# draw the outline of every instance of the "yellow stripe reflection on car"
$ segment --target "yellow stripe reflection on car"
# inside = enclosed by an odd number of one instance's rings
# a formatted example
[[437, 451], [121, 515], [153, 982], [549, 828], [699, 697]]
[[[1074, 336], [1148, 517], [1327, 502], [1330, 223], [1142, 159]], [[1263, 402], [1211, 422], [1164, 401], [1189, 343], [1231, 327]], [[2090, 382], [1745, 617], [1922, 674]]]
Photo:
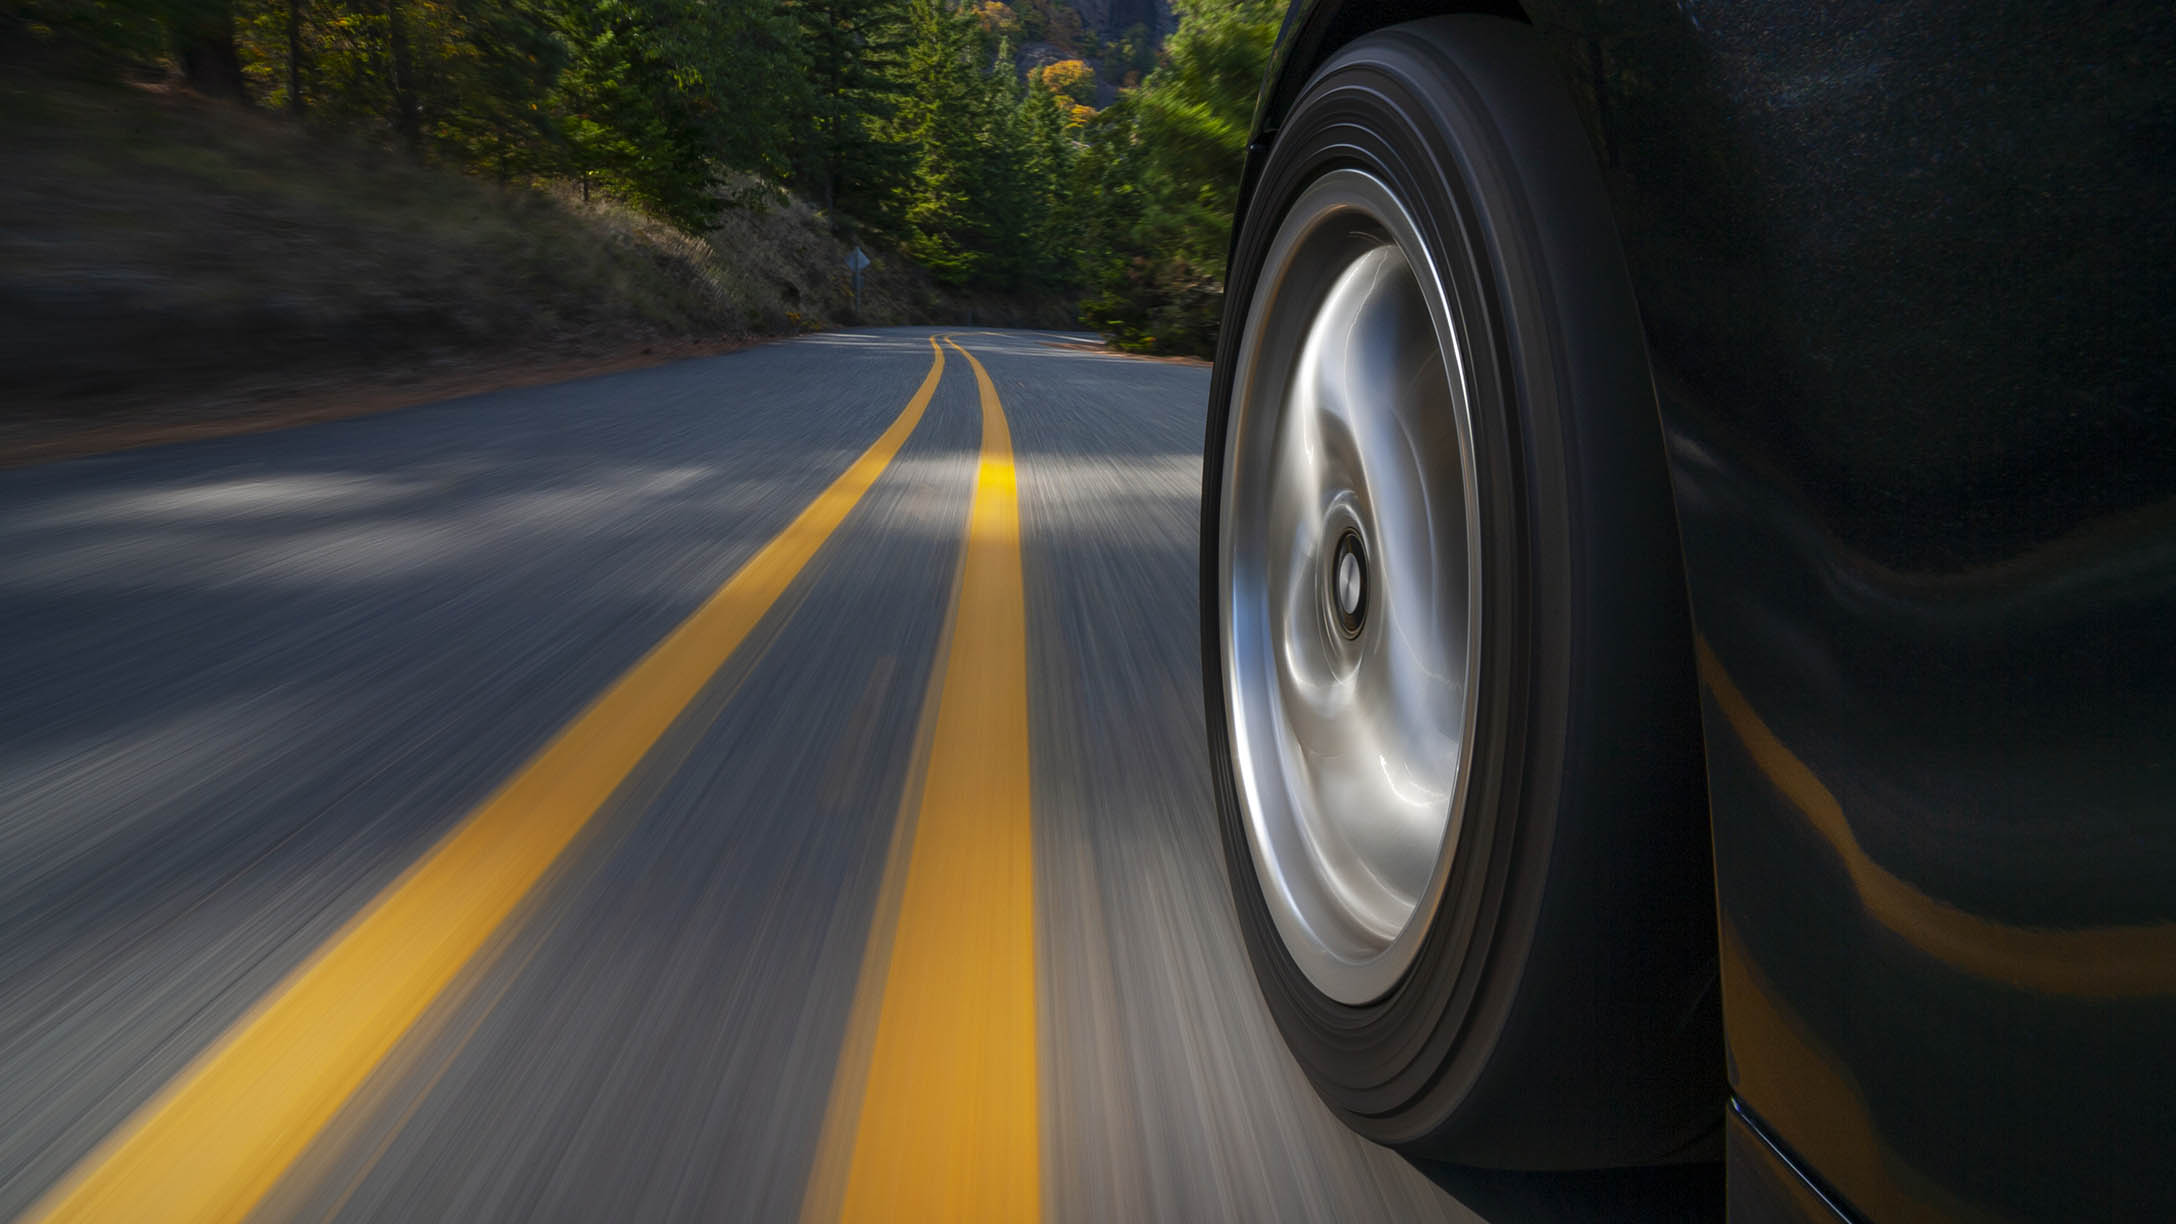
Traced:
[[995, 388], [977, 358], [954, 345], [974, 370], [982, 407], [982, 442], [935, 718], [878, 1007], [842, 1191], [811, 1182], [810, 1202], [837, 1194], [843, 1221], [1029, 1221], [1040, 1215], [1036, 985], [1024, 598], [1015, 471], [1009, 431]]
[[1852, 1190], [1853, 1205], [1877, 1220], [1991, 1220], [1985, 1210], [1972, 1208], [1907, 1163], [1882, 1135], [1863, 1090], [1850, 1073], [1850, 1063], [1825, 1046], [1759, 970], [1735, 928], [1726, 919], [1720, 927], [1720, 967], [1724, 1007], [1729, 1020], [1733, 1088], [1742, 1100], [1759, 1103], [1762, 1118], [1829, 1179]]
[[933, 363], [903, 412], [873, 444], [703, 604], [542, 749], [526, 766], [349, 922], [77, 1166], [25, 1218], [42, 1221], [233, 1221], [246, 1216], [553, 866], [598, 810], [739, 645], [884, 471], [923, 415], [941, 379], [945, 357], [932, 339]]
[[1876, 862], [1861, 846], [1835, 795], [1785, 746], [1757, 714], [1704, 639], [1695, 639], [1699, 673], [1728, 723], [1762, 773], [1803, 814], [1816, 833], [1834, 849], [1867, 913], [1924, 953], [1964, 973], [2019, 989], [2055, 995], [2095, 998], [2149, 997], [2176, 994], [2176, 924], [2066, 929], [2016, 926], [1973, 914], [1923, 892]]

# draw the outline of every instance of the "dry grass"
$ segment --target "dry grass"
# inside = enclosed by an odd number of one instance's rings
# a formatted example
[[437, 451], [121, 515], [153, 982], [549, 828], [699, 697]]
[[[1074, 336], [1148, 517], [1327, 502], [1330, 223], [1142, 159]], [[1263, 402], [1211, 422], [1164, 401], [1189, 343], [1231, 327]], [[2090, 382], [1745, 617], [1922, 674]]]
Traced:
[[813, 207], [792, 198], [765, 210], [729, 210], [713, 233], [697, 239], [605, 199], [584, 202], [566, 186], [508, 186], [429, 166], [273, 116], [154, 89], [64, 82], [11, 71], [0, 85], [0, 394], [11, 415], [99, 415], [226, 389], [273, 394], [351, 374], [362, 381], [433, 376], [464, 361], [533, 353], [540, 361], [619, 352], [649, 339], [746, 338], [852, 322], [1069, 323], [1069, 310], [1056, 297], [1009, 302], [947, 296], [907, 261], [874, 250], [858, 320], [852, 317], [843, 241]]
[[758, 331], [787, 330], [810, 325], [855, 322], [871, 325], [979, 323], [992, 326], [1074, 327], [1072, 302], [1058, 294], [961, 293], [944, 289], [919, 268], [896, 254], [871, 249], [857, 314], [844, 259], [854, 244], [839, 236], [814, 205], [795, 197], [783, 197], [771, 208], [729, 210], [706, 239], [726, 292], [747, 314], [747, 326]]
[[31, 399], [95, 398], [186, 389], [247, 371], [374, 365], [479, 349], [538, 348], [723, 328], [733, 318], [729, 302], [687, 259], [631, 225], [616, 231], [570, 213], [539, 192], [506, 189], [300, 129], [275, 117], [129, 87], [0, 87], [0, 378]]

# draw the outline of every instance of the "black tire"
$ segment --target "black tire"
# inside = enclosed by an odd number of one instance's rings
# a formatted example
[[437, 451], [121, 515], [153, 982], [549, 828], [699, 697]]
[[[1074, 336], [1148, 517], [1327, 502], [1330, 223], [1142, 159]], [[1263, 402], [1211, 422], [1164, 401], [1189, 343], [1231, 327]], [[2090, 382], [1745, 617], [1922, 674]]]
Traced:
[[[1417, 1155], [1496, 1169], [1567, 1169], [1665, 1162], [1704, 1150], [1720, 1128], [1725, 1097], [1716, 978], [1714, 899], [1690, 634], [1667, 471], [1643, 333], [1594, 156], [1561, 79], [1527, 28], [1494, 18], [1452, 17], [1399, 25], [1351, 43], [1317, 72], [1276, 133], [1236, 242], [1205, 450], [1203, 633], [1211, 757], [1233, 891], [1257, 979], [1285, 1039], [1326, 1103], [1359, 1133]], [[1332, 1001], [1301, 974], [1266, 910], [1236, 793], [1224, 689], [1217, 563], [1226, 433], [1238, 350], [1263, 257], [1287, 209], [1311, 181], [1340, 166], [1367, 170], [1391, 187], [1442, 269], [1473, 401], [1485, 600], [1464, 824], [1443, 899], [1412, 966], [1386, 996], [1358, 1007]]]

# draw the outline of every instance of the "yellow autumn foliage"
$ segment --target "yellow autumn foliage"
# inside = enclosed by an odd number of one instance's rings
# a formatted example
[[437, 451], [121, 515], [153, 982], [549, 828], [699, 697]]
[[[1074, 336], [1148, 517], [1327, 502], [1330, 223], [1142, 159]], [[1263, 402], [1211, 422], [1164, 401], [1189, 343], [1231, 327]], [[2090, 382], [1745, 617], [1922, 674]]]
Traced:
[[1042, 82], [1055, 93], [1074, 104], [1093, 98], [1095, 85], [1094, 70], [1080, 59], [1069, 59], [1050, 64], [1042, 70]]

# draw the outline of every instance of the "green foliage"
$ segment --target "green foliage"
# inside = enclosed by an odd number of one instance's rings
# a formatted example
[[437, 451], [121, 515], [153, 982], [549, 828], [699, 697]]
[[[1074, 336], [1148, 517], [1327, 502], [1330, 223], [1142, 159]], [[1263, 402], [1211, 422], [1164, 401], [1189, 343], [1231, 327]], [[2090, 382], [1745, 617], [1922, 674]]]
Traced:
[[823, 207], [858, 221], [861, 228], [886, 241], [897, 242], [906, 234], [904, 211], [915, 165], [914, 149], [895, 134], [895, 121], [908, 90], [903, 78], [909, 34], [906, 7], [897, 0], [802, 0], [792, 7], [798, 42], [808, 66], [804, 103], [791, 154], [793, 182]]
[[[1204, 352], [1213, 344], [1228, 229], [1252, 99], [1281, 14], [1279, 0], [1174, 0], [1181, 24], [1160, 55], [1152, 32], [1137, 26], [1106, 45], [1064, 0], [0, 0], [0, 26], [103, 54], [122, 71], [139, 74], [163, 62], [200, 89], [291, 112], [310, 124], [362, 134], [428, 162], [512, 183], [565, 182], [625, 202], [693, 234], [711, 229], [727, 208], [761, 209], [788, 189], [817, 204], [836, 232], [902, 250], [943, 282], [967, 290], [1087, 292], [1083, 317], [1132, 348]], [[1098, 74], [1129, 83], [1154, 68], [1100, 115], [1092, 109]], [[1036, 42], [1035, 57], [1066, 56], [1024, 76], [1014, 43]]]
[[1021, 269], [1024, 280], [1045, 286], [1070, 284], [1080, 263], [1079, 245], [1081, 230], [1091, 202], [1073, 190], [1078, 151], [1073, 132], [1071, 109], [1065, 99], [1040, 83], [1030, 83], [1021, 96], [1016, 120], [1024, 154], [1022, 166], [1030, 212], [1023, 220], [1021, 247], [1028, 255]]
[[910, 0], [910, 41], [903, 73], [908, 94], [898, 116], [898, 134], [917, 154], [905, 215], [909, 230], [906, 248], [911, 257], [949, 284], [971, 280], [982, 264], [979, 208], [973, 194], [979, 169], [980, 43], [975, 17], [938, 0]]
[[1063, 54], [1070, 55], [1077, 53], [1084, 41], [1085, 26], [1076, 8], [1066, 0], [1014, 0], [1008, 5], [1018, 25], [1018, 36], [1024, 42], [1046, 42], [1052, 44]]
[[1039, 83], [1024, 87], [1014, 70], [1011, 46], [978, 10], [937, 0], [910, 0], [904, 87], [895, 130], [901, 143], [915, 151], [915, 166], [907, 193], [905, 250], [946, 284], [1008, 288], [1047, 287], [1069, 276], [1072, 265], [1053, 244], [1054, 195], [1068, 180], [1073, 151], [1059, 99]]
[[1121, 346], [1147, 351], [1209, 354], [1214, 348], [1229, 237], [1254, 99], [1283, 14], [1277, 0], [1174, 0], [1180, 21], [1159, 65], [1138, 88], [1092, 123], [1083, 161], [1083, 188], [1107, 201], [1088, 247], [1094, 252], [1085, 271], [1092, 294], [1083, 306], [1083, 320], [1112, 335]]
[[711, 221], [720, 202], [715, 182], [722, 167], [775, 176], [786, 170], [785, 140], [799, 88], [798, 65], [776, 51], [790, 43], [793, 30], [785, 15], [767, 3], [707, 4], [699, 0], [592, 0], [565, 6], [558, 16], [558, 33], [569, 57], [547, 100], [565, 147], [565, 166], [580, 177], [694, 231]]
[[1137, 23], [1128, 27], [1115, 42], [1107, 46], [1105, 62], [1115, 76], [1130, 87], [1139, 80], [1127, 81], [1128, 77], [1138, 78], [1153, 69], [1157, 61], [1158, 41], [1144, 25]]
[[106, 54], [116, 68], [140, 67], [177, 52], [176, 35], [200, 13], [195, 0], [0, 0], [0, 44], [12, 40], [18, 28], [34, 37]]

